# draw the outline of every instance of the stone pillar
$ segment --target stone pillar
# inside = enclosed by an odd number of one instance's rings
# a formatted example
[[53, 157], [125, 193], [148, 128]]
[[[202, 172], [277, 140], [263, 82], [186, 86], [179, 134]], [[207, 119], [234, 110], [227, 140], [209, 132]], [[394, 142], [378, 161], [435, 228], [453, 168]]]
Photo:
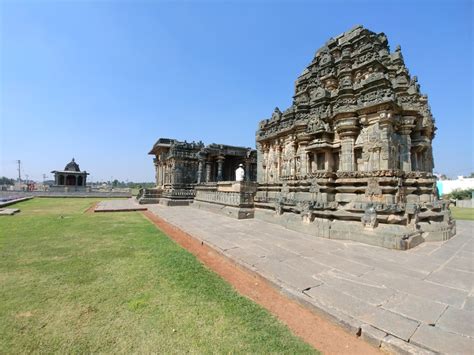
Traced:
[[249, 158], [245, 160], [245, 181], [250, 181], [250, 158]]
[[211, 180], [211, 161], [206, 161], [206, 182], [210, 182]]
[[410, 135], [412, 130], [415, 126], [414, 124], [415, 120], [415, 117], [410, 116], [406, 116], [402, 118], [402, 123], [400, 127], [401, 140], [400, 155], [399, 159], [401, 163], [400, 168], [404, 171], [408, 172], [412, 170], [411, 153], [411, 139]]
[[379, 139], [380, 143], [379, 158], [379, 170], [384, 170], [395, 169], [398, 167], [399, 159], [398, 153], [391, 144], [394, 134], [393, 121], [392, 117], [393, 113], [389, 111], [383, 111], [379, 113]]
[[276, 177], [276, 181], [278, 181], [280, 180], [281, 172], [281, 157], [282, 149], [280, 141], [276, 141], [275, 144], [275, 149], [277, 162]]
[[308, 160], [308, 156], [306, 150], [306, 149], [308, 142], [309, 141], [303, 140], [299, 142], [298, 153], [300, 160], [300, 176], [306, 176], [308, 173], [309, 169]]
[[257, 174], [258, 182], [261, 183], [267, 183], [269, 182], [268, 177], [268, 155], [269, 147], [268, 143], [260, 143], [258, 144], [257, 145]]
[[341, 161], [340, 163], [341, 167], [341, 171], [354, 171], [355, 169], [355, 164], [353, 148], [354, 144], [354, 138], [350, 136], [347, 136], [341, 139]]
[[290, 162], [291, 162], [289, 174], [290, 175], [294, 178], [296, 177], [297, 167], [296, 165], [297, 149], [296, 147], [297, 143], [294, 137], [294, 136], [292, 137], [293, 141], [291, 142], [292, 146], [292, 154], [293, 152]]
[[349, 117], [347, 118], [342, 118], [337, 121], [336, 128], [341, 140], [340, 171], [355, 171], [354, 145], [355, 140], [359, 131], [357, 124], [357, 117]]
[[159, 164], [157, 167], [157, 184], [158, 186], [162, 186], [163, 184], [163, 168], [162, 164]]
[[324, 155], [325, 153], [325, 170], [328, 171], [332, 171], [334, 168], [334, 161], [332, 153], [330, 150], [325, 150]]
[[203, 165], [203, 160], [201, 159], [199, 159], [198, 164], [197, 181], [197, 182], [199, 185], [202, 181]]
[[257, 180], [259, 183], [263, 183], [264, 181], [263, 159], [263, 145], [258, 142], [256, 143], [257, 157]]
[[224, 156], [219, 156], [217, 159], [217, 181], [222, 181], [223, 179], [223, 166], [225, 158]]

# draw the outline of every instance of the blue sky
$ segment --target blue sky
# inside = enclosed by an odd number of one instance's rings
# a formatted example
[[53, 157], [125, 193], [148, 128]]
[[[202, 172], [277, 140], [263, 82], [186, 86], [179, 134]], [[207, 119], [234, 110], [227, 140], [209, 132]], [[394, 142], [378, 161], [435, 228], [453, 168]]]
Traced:
[[44, 172], [51, 178], [50, 170], [61, 169], [74, 156], [81, 167], [91, 173], [93, 180], [109, 180], [152, 181], [154, 176], [152, 157], [146, 154], [158, 137], [163, 137], [255, 147], [255, 132], [259, 121], [270, 116], [275, 106], [285, 109], [290, 105], [296, 78], [311, 61], [316, 50], [329, 39], [359, 24], [387, 35], [392, 51], [399, 43], [411, 74], [418, 76], [422, 91], [427, 94], [438, 129], [434, 143], [435, 171], [454, 176], [473, 172], [473, 9], [471, 1], [314, 1], [310, 2], [298, 1], [187, 1], [173, 2], [151, 1], [2, 1], [0, 8], [0, 175], [17, 176], [15, 160], [22, 159], [22, 173], [40, 181]]

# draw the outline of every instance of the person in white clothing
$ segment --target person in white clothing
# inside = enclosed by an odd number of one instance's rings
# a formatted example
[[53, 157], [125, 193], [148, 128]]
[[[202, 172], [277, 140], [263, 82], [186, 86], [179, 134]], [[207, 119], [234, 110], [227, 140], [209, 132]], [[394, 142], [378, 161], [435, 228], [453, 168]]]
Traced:
[[243, 167], [243, 164], [239, 164], [239, 166], [235, 171], [235, 177], [236, 181], [244, 181], [245, 171]]

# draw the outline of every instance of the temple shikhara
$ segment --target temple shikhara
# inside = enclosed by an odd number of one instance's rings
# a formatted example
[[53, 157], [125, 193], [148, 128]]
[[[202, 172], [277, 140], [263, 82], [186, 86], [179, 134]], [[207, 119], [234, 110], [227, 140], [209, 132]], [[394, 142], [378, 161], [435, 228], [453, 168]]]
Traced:
[[315, 236], [337, 239], [348, 239], [395, 249], [408, 249], [425, 241], [446, 240], [455, 234], [455, 225], [446, 204], [438, 199], [433, 168], [432, 142], [436, 129], [426, 95], [422, 94], [416, 76], [411, 76], [405, 65], [400, 46], [391, 53], [386, 35], [358, 27], [329, 40], [316, 54], [309, 65], [296, 80], [292, 105], [284, 111], [276, 107], [270, 117], [260, 122], [256, 136], [257, 152], [246, 148], [218, 145], [205, 146], [201, 143], [182, 143], [172, 140], [158, 141], [150, 153], [156, 155], [157, 177], [157, 188], [162, 199], [227, 206], [231, 203], [219, 193], [218, 185], [234, 180], [233, 171], [240, 162], [244, 165], [248, 183], [256, 182], [245, 187], [245, 218], [258, 218]]

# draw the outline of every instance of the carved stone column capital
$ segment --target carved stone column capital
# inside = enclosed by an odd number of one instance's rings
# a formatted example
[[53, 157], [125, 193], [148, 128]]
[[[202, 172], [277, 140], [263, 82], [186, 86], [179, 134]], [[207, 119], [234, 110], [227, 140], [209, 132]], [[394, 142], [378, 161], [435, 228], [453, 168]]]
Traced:
[[352, 138], [357, 136], [359, 132], [358, 119], [357, 117], [344, 117], [346, 118], [341, 118], [336, 121], [336, 130], [338, 134], [341, 138], [352, 137]]
[[416, 127], [415, 123], [416, 117], [412, 116], [403, 116], [400, 121], [400, 130], [401, 134], [405, 134], [407, 135], [411, 134], [412, 129]]

